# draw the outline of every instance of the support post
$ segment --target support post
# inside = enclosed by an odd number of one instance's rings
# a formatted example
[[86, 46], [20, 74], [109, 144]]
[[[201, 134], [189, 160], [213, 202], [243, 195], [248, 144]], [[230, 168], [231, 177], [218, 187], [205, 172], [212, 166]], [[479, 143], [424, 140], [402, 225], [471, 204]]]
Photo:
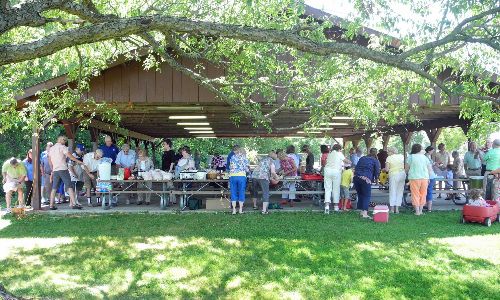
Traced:
[[382, 137], [383, 146], [383, 150], [386, 151], [387, 151], [388, 145], [390, 139], [390, 135], [386, 134], [385, 133]]
[[353, 148], [357, 149], [359, 145], [360, 140], [352, 140], [351, 143], [352, 141]]
[[69, 121], [62, 121], [63, 125], [65, 129], [66, 136], [68, 137], [68, 150], [71, 154], [72, 153], [74, 149], [74, 145], [76, 134], [77, 128], [77, 124], [73, 123]]
[[373, 138], [369, 136], [364, 136], [363, 139], [365, 143], [365, 145], [367, 149], [367, 154], [372, 146], [373, 142]]
[[462, 123], [461, 127], [465, 135], [467, 136], [471, 124], [468, 122], [463, 124]]
[[426, 133], [431, 143], [431, 146], [436, 149], [436, 144], [439, 137], [442, 131], [442, 128], [437, 128], [433, 129], [425, 130]]
[[33, 128], [32, 137], [32, 151], [33, 173], [32, 196], [32, 206], [34, 210], [41, 210], [41, 182], [40, 177], [41, 179], [40, 164], [40, 132], [41, 132], [39, 128]]
[[346, 151], [347, 150], [347, 154], [349, 152], [347, 149], [348, 142], [348, 140], [347, 142], [344, 138], [343, 140], [342, 147], [344, 150], [344, 154]]
[[116, 144], [118, 139], [118, 134], [114, 133], [110, 133], [110, 135], [112, 138], [114, 144]]
[[152, 159], [154, 167], [155, 166], [157, 166], [156, 161], [156, 145], [153, 141], [153, 143], [151, 143], [152, 155]]
[[90, 126], [89, 131], [91, 137], [92, 151], [96, 151], [98, 147], [99, 130], [95, 128], [91, 127]]
[[413, 132], [404, 132], [406, 133], [401, 133], [400, 136], [402, 140], [403, 144], [403, 148], [404, 162], [406, 165], [407, 157], [408, 147], [411, 140], [412, 135], [413, 137]]

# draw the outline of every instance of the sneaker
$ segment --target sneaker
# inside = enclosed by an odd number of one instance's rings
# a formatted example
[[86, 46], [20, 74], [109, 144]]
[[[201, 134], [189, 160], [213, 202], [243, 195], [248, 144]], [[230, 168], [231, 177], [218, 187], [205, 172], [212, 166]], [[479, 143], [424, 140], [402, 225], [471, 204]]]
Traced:
[[334, 206], [334, 211], [337, 212], [339, 211], [339, 207], [338, 206]]
[[10, 214], [12, 212], [11, 209], [12, 208], [6, 208], [5, 211], [6, 214]]
[[77, 205], [73, 206], [70, 207], [73, 209], [82, 209], [82, 207]]
[[326, 214], [330, 214], [330, 209], [325, 208], [324, 213]]
[[56, 210], [59, 209], [55, 206], [50, 206], [49, 209], [52, 210]]

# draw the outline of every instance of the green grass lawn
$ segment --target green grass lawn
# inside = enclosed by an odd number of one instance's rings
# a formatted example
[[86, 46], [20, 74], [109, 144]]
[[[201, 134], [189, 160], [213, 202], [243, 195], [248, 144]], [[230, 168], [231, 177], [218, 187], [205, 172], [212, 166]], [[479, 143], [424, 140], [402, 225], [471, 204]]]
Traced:
[[263, 299], [415, 299], [500, 299], [500, 226], [497, 222], [490, 228], [475, 224], [458, 224], [460, 212], [434, 212], [418, 218], [411, 214], [392, 215], [389, 224], [379, 224], [359, 219], [355, 213], [325, 215], [317, 213], [276, 213], [266, 216], [251, 214], [233, 216], [226, 214], [112, 214], [93, 216], [64, 216], [34, 215], [22, 220], [0, 219], [0, 282], [15, 295], [26, 297], [74, 299], [190, 299], [196, 298]]

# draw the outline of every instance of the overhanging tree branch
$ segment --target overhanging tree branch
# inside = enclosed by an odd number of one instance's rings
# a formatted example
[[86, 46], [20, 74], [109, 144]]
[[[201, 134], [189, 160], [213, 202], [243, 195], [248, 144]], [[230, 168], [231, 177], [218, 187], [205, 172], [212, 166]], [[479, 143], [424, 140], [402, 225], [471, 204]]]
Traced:
[[403, 61], [413, 56], [423, 52], [428, 51], [447, 44], [459, 41], [467, 41], [468, 38], [472, 38], [468, 35], [466, 35], [464, 30], [474, 22], [488, 16], [496, 15], [500, 13], [500, 6], [492, 9], [488, 10], [476, 15], [465, 19], [461, 22], [448, 34], [444, 37], [435, 41], [429, 42], [413, 48], [398, 55], [399, 59]]
[[119, 38], [134, 34], [140, 34], [151, 30], [166, 31], [173, 31], [193, 34], [224, 37], [256, 42], [262, 42], [282, 44], [305, 52], [323, 56], [338, 54], [344, 54], [351, 57], [360, 58], [395, 67], [399, 69], [413, 72], [422, 76], [435, 84], [447, 94], [452, 95], [451, 91], [439, 80], [423, 70], [419, 65], [409, 61], [403, 61], [397, 56], [374, 50], [355, 44], [331, 42], [316, 42], [291, 31], [275, 30], [200, 21], [194, 21], [181, 18], [163, 16], [139, 17], [112, 20], [79, 28], [71, 29], [45, 37], [35, 42], [18, 45], [0, 45], [0, 65], [18, 62], [49, 55], [68, 47]]

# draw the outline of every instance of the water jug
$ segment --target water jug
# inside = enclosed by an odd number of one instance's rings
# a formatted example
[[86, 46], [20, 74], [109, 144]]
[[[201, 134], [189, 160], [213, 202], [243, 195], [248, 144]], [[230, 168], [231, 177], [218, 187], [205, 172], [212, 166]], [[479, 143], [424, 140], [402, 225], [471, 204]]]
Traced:
[[99, 175], [99, 179], [102, 180], [110, 180], [111, 176], [111, 161], [109, 161], [105, 159], [101, 159], [101, 160], [98, 167]]

